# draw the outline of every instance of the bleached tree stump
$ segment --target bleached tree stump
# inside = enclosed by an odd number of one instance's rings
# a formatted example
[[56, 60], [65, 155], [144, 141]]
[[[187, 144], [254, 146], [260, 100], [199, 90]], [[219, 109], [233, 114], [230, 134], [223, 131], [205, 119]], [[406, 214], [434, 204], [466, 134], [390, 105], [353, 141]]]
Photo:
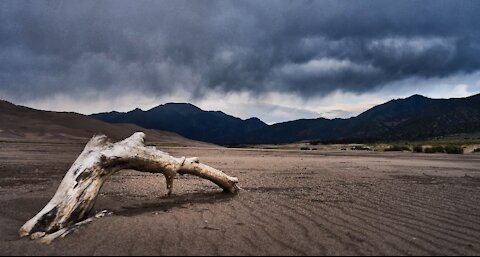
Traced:
[[162, 173], [166, 178], [168, 192], [170, 196], [173, 188], [173, 181], [176, 174], [191, 174], [211, 181], [229, 193], [236, 193], [239, 189], [237, 185], [238, 179], [227, 175], [220, 171], [199, 162], [198, 158], [175, 158], [164, 152], [158, 150], [154, 147], [148, 147], [144, 145], [145, 133], [135, 133], [131, 137], [116, 143], [110, 143], [106, 136], [96, 136], [91, 139], [65, 176], [52, 200], [34, 217], [23, 225], [19, 232], [22, 237], [29, 236], [33, 239], [41, 239], [49, 244], [55, 238], [63, 236], [80, 225], [92, 219], [87, 219], [95, 203], [98, 193], [109, 176], [121, 170], [130, 169], [142, 172], [157, 173]]

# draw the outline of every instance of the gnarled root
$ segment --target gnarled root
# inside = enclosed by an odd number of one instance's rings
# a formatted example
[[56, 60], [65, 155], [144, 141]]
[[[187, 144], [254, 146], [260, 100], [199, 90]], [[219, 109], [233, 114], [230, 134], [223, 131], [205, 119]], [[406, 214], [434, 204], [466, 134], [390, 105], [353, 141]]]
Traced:
[[33, 218], [24, 224], [20, 230], [20, 237], [29, 236], [33, 239], [38, 239], [42, 242], [49, 243], [58, 237], [62, 237], [82, 224], [89, 221], [88, 217], [93, 207], [99, 191], [109, 176], [118, 171], [128, 169], [152, 173], [162, 173], [166, 178], [168, 194], [172, 193], [174, 177], [178, 174], [191, 174], [211, 181], [229, 193], [235, 193], [239, 190], [237, 178], [229, 176], [218, 170], [199, 162], [198, 158], [176, 158], [153, 147], [145, 147], [144, 142], [145, 133], [135, 133], [131, 137], [116, 143], [110, 143], [106, 136], [96, 136], [92, 138], [65, 176], [52, 200]]

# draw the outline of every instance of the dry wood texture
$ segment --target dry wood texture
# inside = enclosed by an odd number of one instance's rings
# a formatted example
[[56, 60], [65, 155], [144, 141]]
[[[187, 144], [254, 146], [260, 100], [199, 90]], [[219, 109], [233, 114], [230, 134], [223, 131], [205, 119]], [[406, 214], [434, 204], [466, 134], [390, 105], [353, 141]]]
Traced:
[[22, 226], [20, 233], [21, 237], [29, 236], [33, 239], [40, 239], [47, 244], [56, 238], [64, 236], [82, 224], [92, 220], [88, 218], [100, 190], [109, 176], [121, 170], [130, 169], [142, 172], [161, 173], [166, 177], [168, 194], [171, 194], [173, 187], [173, 181], [176, 175], [191, 174], [211, 181], [229, 193], [236, 193], [239, 189], [237, 185], [238, 179], [227, 175], [218, 170], [199, 162], [198, 158], [174, 157], [153, 147], [145, 146], [144, 141], [145, 133], [135, 133], [131, 137], [116, 143], [111, 143], [106, 136], [96, 136], [92, 138], [65, 176], [53, 198], [37, 215]]

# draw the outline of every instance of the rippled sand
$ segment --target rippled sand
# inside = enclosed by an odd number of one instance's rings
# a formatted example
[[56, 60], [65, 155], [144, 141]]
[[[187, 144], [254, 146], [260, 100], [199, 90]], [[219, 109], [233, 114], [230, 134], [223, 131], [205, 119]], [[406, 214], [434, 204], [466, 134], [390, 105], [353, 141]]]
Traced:
[[0, 149], [0, 253], [8, 255], [51, 255], [112, 255], [275, 255], [382, 255], [416, 254], [423, 255], [480, 255], [480, 155], [429, 155], [405, 153], [379, 153], [316, 151], [255, 150], [199, 148], [171, 148], [166, 150], [177, 156], [199, 156], [203, 162], [238, 177], [244, 190], [237, 196], [224, 195], [210, 182], [191, 177], [176, 179], [173, 197], [165, 197], [165, 182], [162, 176], [126, 171], [114, 176], [104, 187], [97, 203], [96, 210], [111, 210], [114, 215], [97, 220], [71, 235], [48, 246], [17, 237], [17, 231], [24, 222], [39, 211], [50, 199], [63, 176], [84, 145], [78, 144], [26, 144], [2, 143]]

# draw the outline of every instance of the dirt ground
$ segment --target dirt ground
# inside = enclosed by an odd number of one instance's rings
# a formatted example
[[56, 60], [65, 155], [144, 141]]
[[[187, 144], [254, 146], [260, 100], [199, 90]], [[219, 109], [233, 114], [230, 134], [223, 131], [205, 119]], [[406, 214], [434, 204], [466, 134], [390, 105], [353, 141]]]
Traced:
[[202, 161], [240, 179], [243, 191], [235, 196], [225, 195], [211, 182], [191, 177], [179, 178], [175, 181], [174, 196], [165, 197], [165, 182], [163, 176], [127, 171], [115, 175], [103, 188], [96, 205], [96, 211], [109, 210], [115, 214], [88, 224], [75, 233], [56, 241], [50, 246], [17, 237], [18, 230], [24, 222], [40, 211], [53, 195], [63, 176], [82, 149], [83, 144], [21, 143], [0, 143], [0, 254], [7, 255], [385, 255], [480, 255], [480, 154], [456, 155], [433, 155], [397, 153], [277, 150], [206, 148], [170, 148], [165, 150], [176, 156], [199, 156]]

